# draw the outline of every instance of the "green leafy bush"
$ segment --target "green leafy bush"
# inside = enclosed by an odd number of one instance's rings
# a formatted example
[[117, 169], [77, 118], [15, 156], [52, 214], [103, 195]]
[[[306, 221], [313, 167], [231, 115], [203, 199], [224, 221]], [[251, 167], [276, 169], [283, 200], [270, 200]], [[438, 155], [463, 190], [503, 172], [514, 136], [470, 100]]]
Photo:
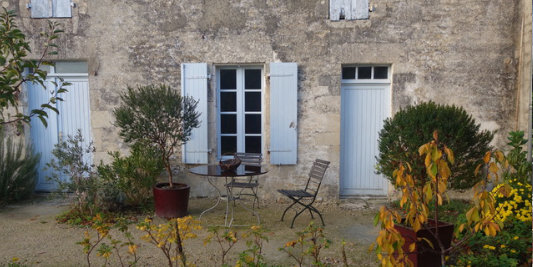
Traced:
[[90, 143], [84, 146], [84, 139], [79, 129], [75, 136], [68, 135], [66, 141], [62, 140], [56, 144], [52, 152], [54, 157], [50, 162], [46, 164], [47, 168], [53, 169], [52, 175], [48, 178], [57, 183], [59, 191], [65, 193], [73, 193], [74, 197], [73, 202], [73, 209], [77, 210], [82, 214], [91, 215], [95, 215], [98, 210], [102, 207], [98, 196], [100, 185], [98, 178], [95, 173], [94, 166], [87, 161], [86, 155], [94, 152], [94, 146]]
[[121, 198], [125, 197], [124, 204], [128, 206], [144, 206], [150, 201], [152, 194], [151, 190], [157, 179], [163, 170], [164, 166], [162, 162], [161, 155], [158, 149], [144, 143], [135, 143], [131, 148], [131, 155], [126, 157], [121, 157], [120, 152], [112, 152], [108, 153], [113, 157], [113, 162], [108, 165], [101, 164], [98, 168], [98, 173], [103, 183], [108, 184], [107, 188], [115, 188], [117, 193], [115, 201], [120, 202]]
[[[439, 140], [443, 143], [447, 144], [450, 149], [454, 151], [456, 164], [450, 167], [452, 175], [449, 180], [451, 189], [465, 189], [470, 188], [479, 181], [481, 177], [474, 177], [474, 171], [477, 165], [481, 163], [484, 154], [491, 149], [489, 144], [493, 137], [493, 133], [486, 131], [480, 131], [480, 127], [471, 116], [467, 114], [465, 110], [457, 106], [437, 105], [433, 101], [415, 106], [411, 106], [401, 110], [391, 118], [385, 120], [383, 128], [379, 135], [379, 154], [377, 158], [377, 171], [385, 175], [392, 183], [393, 172], [400, 162], [408, 162], [413, 169], [411, 173], [415, 177], [427, 177], [423, 158], [418, 155], [418, 148], [432, 139], [432, 134], [436, 129], [439, 133]], [[426, 180], [417, 181], [417, 185], [423, 185]]]
[[34, 190], [37, 171], [36, 167], [40, 159], [40, 155], [33, 155], [29, 147], [25, 149], [22, 143], [23, 142], [15, 143], [11, 137], [6, 138], [4, 134], [0, 134], [0, 205], [24, 199], [30, 196]]
[[465, 248], [460, 255], [450, 260], [451, 266], [492, 266], [496, 267], [503, 266], [531, 266], [531, 223], [524, 223], [513, 218], [505, 222], [504, 227], [500, 233], [493, 237], [486, 236], [483, 232], [478, 232], [467, 244]]
[[513, 131], [509, 133], [507, 145], [511, 147], [511, 150], [507, 153], [506, 157], [512, 169], [503, 177], [508, 178], [516, 179], [522, 183], [529, 183], [531, 175], [532, 167], [531, 163], [527, 161], [527, 151], [524, 150], [523, 147], [528, 141], [524, 138], [524, 131]]

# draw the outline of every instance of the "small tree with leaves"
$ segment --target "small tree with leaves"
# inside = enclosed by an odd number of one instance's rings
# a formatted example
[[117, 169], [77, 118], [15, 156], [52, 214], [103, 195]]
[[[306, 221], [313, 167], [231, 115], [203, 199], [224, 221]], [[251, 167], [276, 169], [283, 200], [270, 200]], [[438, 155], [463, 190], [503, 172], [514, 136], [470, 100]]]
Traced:
[[49, 22], [47, 30], [41, 33], [45, 40], [43, 51], [38, 60], [29, 60], [26, 58], [31, 52], [29, 44], [26, 40], [26, 37], [18, 27], [15, 21], [15, 12], [4, 9], [0, 17], [0, 126], [14, 124], [21, 128], [23, 123], [29, 123], [32, 117], [36, 117], [40, 119], [43, 124], [47, 126], [46, 118], [48, 117], [47, 110], [51, 110], [57, 113], [59, 112], [53, 105], [58, 101], [62, 101], [62, 99], [56, 95], [67, 91], [64, 87], [69, 85], [69, 83], [60, 83], [55, 95], [50, 98], [47, 103], [43, 103], [39, 108], [31, 110], [25, 114], [19, 109], [19, 101], [23, 83], [37, 83], [43, 86], [47, 76], [47, 72], [40, 67], [43, 65], [51, 65], [53, 64], [44, 60], [47, 55], [54, 55], [58, 53], [54, 49], [58, 46], [53, 42], [63, 30], [58, 29], [58, 24], [54, 22]]
[[[421, 186], [416, 182], [426, 177], [416, 177], [418, 172], [414, 172], [410, 162], [400, 162], [393, 174], [396, 187], [401, 191], [400, 206], [401, 212], [383, 206], [375, 218], [375, 223], [382, 225], [376, 241], [377, 246], [376, 251], [382, 266], [411, 266], [412, 262], [407, 258], [407, 254], [413, 252], [416, 248], [416, 243], [412, 243], [405, 252], [404, 249], [405, 240], [394, 225], [403, 222], [404, 225], [412, 227], [413, 231], [426, 230], [432, 235], [437, 242], [432, 242], [424, 238], [416, 242], [428, 242], [430, 247], [441, 257], [441, 266], [445, 266], [445, 256], [465, 247], [467, 243], [477, 232], [483, 231], [487, 236], [494, 236], [501, 230], [503, 223], [496, 218], [495, 200], [493, 196], [487, 189], [487, 182], [497, 182], [501, 166], [507, 169], [507, 162], [502, 152], [498, 151], [485, 153], [480, 164], [476, 168], [473, 175], [482, 174], [480, 180], [474, 187], [473, 205], [466, 214], [466, 223], [459, 225], [455, 232], [457, 238], [449, 248], [440, 241], [438, 227], [432, 232], [429, 221], [439, 222], [439, 207], [447, 197], [446, 193], [452, 173], [449, 165], [457, 162], [452, 150], [439, 141], [437, 130], [433, 134], [433, 140], [419, 147], [418, 154], [423, 160], [427, 177], [427, 182]], [[506, 195], [509, 190], [509, 186], [502, 186], [498, 193]], [[430, 213], [430, 205], [434, 205], [434, 213]], [[404, 217], [402, 221], [402, 211]]]
[[168, 173], [169, 187], [173, 188], [173, 177], [171, 167], [170, 158], [174, 154], [177, 147], [189, 140], [192, 130], [200, 125], [198, 118], [200, 114], [195, 110], [198, 102], [190, 97], [182, 97], [179, 92], [165, 85], [154, 86], [153, 84], [148, 86], [140, 86], [136, 88], [128, 87], [126, 92], [121, 95], [122, 104], [113, 111], [116, 119], [115, 125], [120, 127], [120, 136], [127, 142], [147, 141], [158, 148], [161, 153], [163, 162]]

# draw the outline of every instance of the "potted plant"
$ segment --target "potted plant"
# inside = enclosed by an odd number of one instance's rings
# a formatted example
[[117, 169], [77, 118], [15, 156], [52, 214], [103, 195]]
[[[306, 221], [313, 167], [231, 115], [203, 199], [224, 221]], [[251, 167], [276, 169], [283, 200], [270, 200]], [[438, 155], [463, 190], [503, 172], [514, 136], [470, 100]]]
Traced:
[[[449, 164], [455, 164], [454, 152], [444, 144], [439, 143], [437, 131], [434, 131], [432, 141], [421, 146], [418, 150], [419, 156], [423, 158], [427, 178], [427, 182], [418, 186], [417, 181], [423, 181], [426, 177], [415, 177], [412, 173], [413, 169], [410, 162], [399, 162], [397, 167], [393, 174], [396, 188], [401, 191], [400, 206], [400, 211], [383, 206], [375, 218], [375, 224], [381, 222], [381, 229], [376, 240], [378, 258], [383, 266], [445, 266], [445, 260], [447, 255], [463, 247], [470, 238], [478, 231], [484, 231], [486, 235], [493, 236], [502, 228], [502, 222], [496, 219], [495, 202], [493, 195], [488, 192], [486, 187], [488, 181], [497, 180], [499, 169], [498, 164], [506, 164], [503, 152], [488, 152], [484, 155], [482, 163], [476, 169], [473, 175], [477, 175], [481, 169], [483, 178], [474, 187], [473, 205], [466, 214], [467, 222], [458, 226], [455, 232], [456, 238], [452, 243], [453, 225], [439, 221], [439, 206], [443, 204], [451, 174]], [[503, 187], [499, 193], [506, 194], [507, 188]], [[430, 214], [430, 205], [434, 205], [434, 211]]]
[[134, 88], [129, 87], [120, 97], [123, 103], [113, 111], [116, 119], [115, 125], [120, 127], [120, 136], [128, 143], [140, 141], [146, 141], [160, 150], [163, 163], [168, 175], [168, 183], [157, 183], [153, 188], [156, 216], [168, 218], [183, 217], [187, 214], [188, 200], [190, 188], [187, 184], [174, 183], [170, 160], [174, 154], [176, 148], [189, 140], [192, 129], [199, 127], [200, 123], [198, 119], [199, 115], [196, 108], [198, 102], [191, 98], [181, 96], [179, 92], [165, 85], [151, 85]]

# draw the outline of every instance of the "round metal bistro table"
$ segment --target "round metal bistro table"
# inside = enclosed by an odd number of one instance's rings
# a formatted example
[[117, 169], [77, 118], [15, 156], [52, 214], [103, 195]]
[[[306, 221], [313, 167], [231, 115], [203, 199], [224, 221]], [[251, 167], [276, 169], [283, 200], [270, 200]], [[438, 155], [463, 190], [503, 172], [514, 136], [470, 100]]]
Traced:
[[[236, 177], [256, 176], [265, 174], [269, 171], [263, 166], [254, 166], [240, 165], [235, 171], [225, 171], [218, 165], [201, 165], [196, 167], [189, 169], [190, 173], [206, 177], [210, 185], [215, 189], [218, 194], [217, 202], [211, 207], [207, 209], [200, 214], [199, 219], [206, 213], [218, 206], [222, 197], [222, 193], [214, 183], [214, 179], [224, 178], [227, 185], [229, 179]], [[225, 215], [224, 226], [231, 227], [234, 219], [234, 212], [233, 205], [228, 204], [234, 197], [231, 192], [226, 186], [227, 197], [226, 198], [226, 211]], [[258, 224], [260, 224], [259, 214], [254, 211], [243, 206], [246, 209], [251, 211], [257, 218]], [[228, 217], [230, 210], [231, 205], [231, 218]]]

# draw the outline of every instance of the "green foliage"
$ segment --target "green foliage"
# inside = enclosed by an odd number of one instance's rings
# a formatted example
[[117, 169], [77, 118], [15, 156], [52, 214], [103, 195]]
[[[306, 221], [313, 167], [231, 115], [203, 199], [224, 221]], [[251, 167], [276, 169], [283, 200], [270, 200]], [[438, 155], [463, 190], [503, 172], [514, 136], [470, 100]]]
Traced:
[[65, 193], [74, 192], [73, 209], [77, 210], [82, 214], [91, 215], [95, 215], [98, 210], [101, 206], [99, 202], [98, 192], [100, 187], [99, 181], [93, 166], [87, 162], [86, 156], [94, 151], [92, 142], [84, 146], [84, 139], [79, 129], [75, 136], [68, 135], [67, 140], [62, 140], [56, 144], [52, 152], [54, 158], [45, 166], [53, 170], [51, 177], [48, 178], [57, 183], [60, 191]]
[[436, 129], [440, 134], [439, 138], [441, 142], [447, 144], [450, 149], [454, 151], [457, 164], [450, 166], [452, 176], [449, 181], [452, 189], [469, 189], [481, 179], [473, 175], [475, 168], [479, 164], [485, 152], [490, 150], [489, 144], [493, 137], [493, 133], [486, 131], [480, 131], [480, 127], [471, 116], [466, 113], [464, 109], [455, 106], [437, 105], [433, 101], [415, 106], [410, 106], [397, 112], [393, 118], [385, 120], [383, 128], [379, 136], [379, 154], [377, 158], [377, 172], [384, 174], [394, 185], [393, 176], [393, 171], [398, 168], [400, 162], [408, 162], [412, 168], [412, 174], [420, 187], [428, 180], [423, 158], [418, 155], [418, 147], [432, 140], [432, 134]]
[[488, 236], [481, 232], [476, 233], [474, 237], [470, 239], [467, 245], [460, 255], [449, 260], [452, 266], [492, 266], [496, 267], [503, 266], [522, 266], [531, 265], [531, 224], [521, 222], [515, 219], [511, 219], [505, 223], [504, 227], [498, 235], [492, 237]]
[[122, 104], [113, 111], [116, 119], [115, 125], [120, 127], [120, 135], [126, 142], [130, 142], [146, 141], [159, 148], [162, 154], [162, 159], [168, 174], [169, 180], [169, 184], [172, 188], [173, 183], [172, 178], [172, 172], [170, 166], [170, 158], [175, 152], [176, 147], [189, 140], [192, 129], [199, 127], [200, 123], [198, 119], [199, 113], [195, 110], [198, 102], [190, 97], [182, 97], [179, 92], [165, 85], [154, 86], [154, 85], [136, 87], [134, 88], [128, 87], [126, 92], [121, 95]]
[[522, 148], [528, 142], [524, 137], [524, 131], [514, 131], [509, 133], [507, 145], [511, 147], [511, 149], [506, 156], [509, 163], [512, 168], [512, 170], [503, 177], [508, 178], [517, 179], [523, 183], [529, 183], [531, 175], [532, 167], [531, 163], [527, 161], [527, 151]]
[[131, 148], [131, 155], [122, 158], [119, 152], [108, 153], [113, 157], [113, 161], [110, 165], [101, 164], [98, 168], [98, 173], [102, 182], [109, 191], [113, 191], [105, 195], [114, 196], [110, 201], [119, 202], [121, 198], [125, 197], [125, 205], [134, 207], [145, 206], [150, 202], [152, 195], [152, 187], [161, 173], [164, 167], [161, 158], [161, 154], [158, 149], [144, 143], [134, 143]]
[[37, 174], [36, 167], [39, 161], [40, 157], [39, 155], [33, 155], [30, 148], [24, 149], [23, 142], [15, 143], [12, 137], [7, 137], [7, 139], [3, 133], [0, 133], [0, 206], [4, 204], [25, 199], [31, 195], [35, 186], [35, 178]]
[[[46, 127], [47, 110], [51, 110], [57, 113], [57, 109], [53, 105], [58, 101], [62, 101], [61, 97], [52, 96], [47, 103], [42, 104], [40, 108], [32, 110], [27, 114], [22, 113], [19, 109], [19, 99], [21, 91], [21, 87], [23, 83], [37, 83], [43, 86], [48, 73], [40, 68], [41, 65], [51, 65], [51, 63], [43, 60], [46, 55], [53, 55], [58, 53], [53, 49], [58, 48], [54, 41], [62, 31], [58, 29], [58, 24], [54, 22], [49, 22], [47, 31], [40, 34], [45, 39], [43, 52], [39, 60], [35, 61], [25, 59], [31, 52], [29, 44], [26, 40], [26, 37], [18, 27], [14, 21], [15, 15], [14, 11], [8, 11], [4, 8], [0, 18], [0, 125], [17, 124], [20, 130], [23, 122], [28, 124], [32, 116], [37, 116]], [[56, 93], [61, 93], [66, 92], [65, 86], [70, 85], [61, 81], [60, 85]], [[14, 110], [13, 115], [9, 110]], [[29, 73], [24, 72], [29, 69]]]
[[22, 261], [17, 257], [13, 257], [9, 263], [8, 261], [7, 265], [5, 264], [0, 264], [1, 267], [25, 267], [29, 266], [23, 263], [27, 261]]

